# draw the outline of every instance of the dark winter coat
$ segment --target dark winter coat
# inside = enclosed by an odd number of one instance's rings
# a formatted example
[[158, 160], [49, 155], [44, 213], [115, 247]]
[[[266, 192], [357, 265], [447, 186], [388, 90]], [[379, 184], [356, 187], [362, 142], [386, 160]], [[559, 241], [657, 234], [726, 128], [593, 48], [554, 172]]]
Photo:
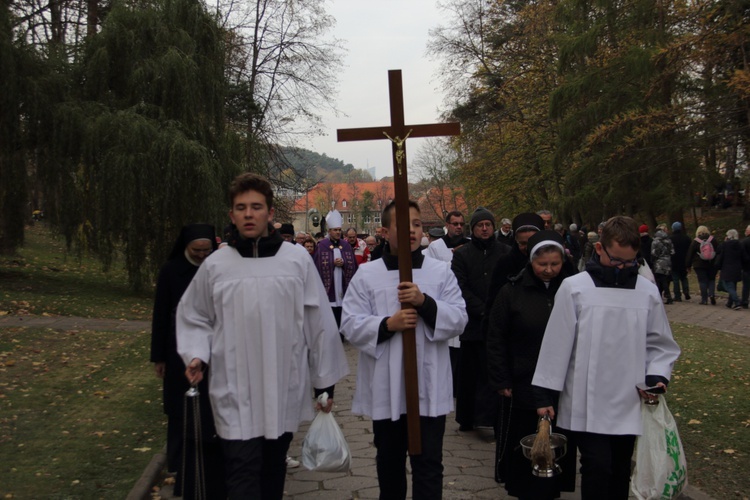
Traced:
[[674, 254], [672, 256], [671, 268], [672, 272], [683, 273], [686, 269], [686, 258], [691, 242], [691, 238], [684, 234], [682, 230], [673, 231], [672, 235], [670, 238], [672, 242], [674, 250]]
[[504, 286], [497, 296], [488, 319], [487, 351], [489, 380], [492, 388], [496, 390], [511, 388], [513, 392], [513, 406], [535, 409], [540, 396], [534, 395], [535, 391], [544, 392], [541, 388], [533, 389], [531, 383], [544, 334], [554, 301], [555, 294], [566, 275], [564, 269], [549, 285], [549, 289], [534, 273], [529, 263], [519, 275]]
[[742, 239], [740, 242], [743, 252], [743, 272], [750, 272], [750, 236]]
[[716, 266], [720, 271], [720, 280], [728, 282], [740, 282], [742, 277], [743, 253], [742, 247], [739, 240], [725, 240], [719, 247], [716, 259]]
[[640, 252], [642, 256], [650, 268], [653, 268], [652, 258], [651, 251], [653, 239], [648, 234], [640, 237], [641, 243]]
[[469, 321], [463, 333], [460, 337], [461, 341], [475, 341], [484, 339], [481, 329], [482, 320], [486, 311], [486, 304], [491, 276], [499, 258], [508, 251], [508, 247], [498, 242], [495, 238], [491, 237], [487, 241], [474, 238], [468, 243], [455, 250], [451, 265], [466, 304], [466, 310], [469, 317]]
[[[160, 272], [157, 284], [152, 322], [151, 361], [155, 363], [160, 362], [166, 362], [166, 369], [163, 384], [164, 413], [181, 417], [183, 410], [183, 396], [190, 386], [185, 376], [185, 365], [177, 352], [175, 319], [177, 307], [181, 298], [199, 268], [189, 262], [184, 255], [179, 255], [165, 263]], [[208, 380], [206, 376], [199, 386], [199, 391], [203, 394], [208, 394]]]
[[504, 244], [508, 246], [512, 246], [515, 240], [514, 234], [512, 230], [511, 229], [507, 235], [503, 235], [501, 231], [499, 229], [496, 233], [496, 237], [499, 242]]
[[[700, 257], [700, 242], [693, 239], [688, 249], [685, 261], [687, 269], [693, 268], [696, 269], [707, 269], [711, 271], [714, 269], [716, 257], [712, 260], [705, 260]], [[718, 250], [718, 244], [715, 238], [712, 238], [711, 243], [714, 248], [715, 254]], [[702, 239], [705, 241], [708, 237]]]

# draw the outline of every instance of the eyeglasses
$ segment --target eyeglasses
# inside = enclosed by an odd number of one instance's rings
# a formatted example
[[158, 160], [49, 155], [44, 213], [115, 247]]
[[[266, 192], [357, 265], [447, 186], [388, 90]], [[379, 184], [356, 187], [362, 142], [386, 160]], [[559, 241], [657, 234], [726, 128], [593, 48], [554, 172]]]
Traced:
[[637, 259], [629, 260], [625, 260], [611, 257], [604, 245], [601, 246], [608, 258], [612, 266], [617, 267], [621, 266], [628, 267], [635, 267], [639, 265]]

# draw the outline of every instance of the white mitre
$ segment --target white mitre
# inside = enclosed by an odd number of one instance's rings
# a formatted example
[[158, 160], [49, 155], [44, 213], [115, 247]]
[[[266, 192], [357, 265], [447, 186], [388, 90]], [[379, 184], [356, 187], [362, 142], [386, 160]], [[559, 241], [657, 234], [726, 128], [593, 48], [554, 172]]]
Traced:
[[342, 228], [342, 215], [336, 210], [332, 210], [327, 214], [326, 219], [326, 224], [329, 229], [334, 228]]

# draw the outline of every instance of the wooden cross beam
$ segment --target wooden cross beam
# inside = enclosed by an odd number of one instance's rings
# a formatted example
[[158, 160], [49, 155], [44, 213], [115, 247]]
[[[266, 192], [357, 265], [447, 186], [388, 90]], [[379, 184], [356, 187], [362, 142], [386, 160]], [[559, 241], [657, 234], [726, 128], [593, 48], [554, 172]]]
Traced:
[[[391, 126], [336, 130], [338, 142], [389, 139], [392, 143], [398, 250], [399, 275], [400, 282], [412, 282], [412, 268], [410, 244], [410, 235], [409, 198], [407, 176], [405, 142], [407, 138], [434, 137], [460, 134], [460, 123], [450, 123], [405, 125], [401, 70], [390, 70], [388, 73]], [[415, 332], [413, 328], [402, 332], [409, 446], [410, 455], [421, 454], [419, 395]], [[412, 308], [407, 304], [402, 304], [402, 308]]]

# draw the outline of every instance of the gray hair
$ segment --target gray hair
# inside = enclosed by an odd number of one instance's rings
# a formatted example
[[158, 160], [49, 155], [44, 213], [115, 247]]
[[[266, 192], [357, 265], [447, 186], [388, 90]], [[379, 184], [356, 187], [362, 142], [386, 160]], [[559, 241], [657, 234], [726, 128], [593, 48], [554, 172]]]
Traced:
[[577, 232], [578, 230], [578, 226], [574, 223], [569, 226], [569, 231], [572, 232]]
[[[503, 218], [501, 221], [501, 225], [510, 224], [512, 224], [512, 222], [511, 220], [507, 218]], [[750, 229], [750, 226], [748, 226], [749, 227]]]
[[726, 235], [729, 240], [738, 240], [739, 238], [738, 231], [734, 229], [731, 229], [727, 231]]

